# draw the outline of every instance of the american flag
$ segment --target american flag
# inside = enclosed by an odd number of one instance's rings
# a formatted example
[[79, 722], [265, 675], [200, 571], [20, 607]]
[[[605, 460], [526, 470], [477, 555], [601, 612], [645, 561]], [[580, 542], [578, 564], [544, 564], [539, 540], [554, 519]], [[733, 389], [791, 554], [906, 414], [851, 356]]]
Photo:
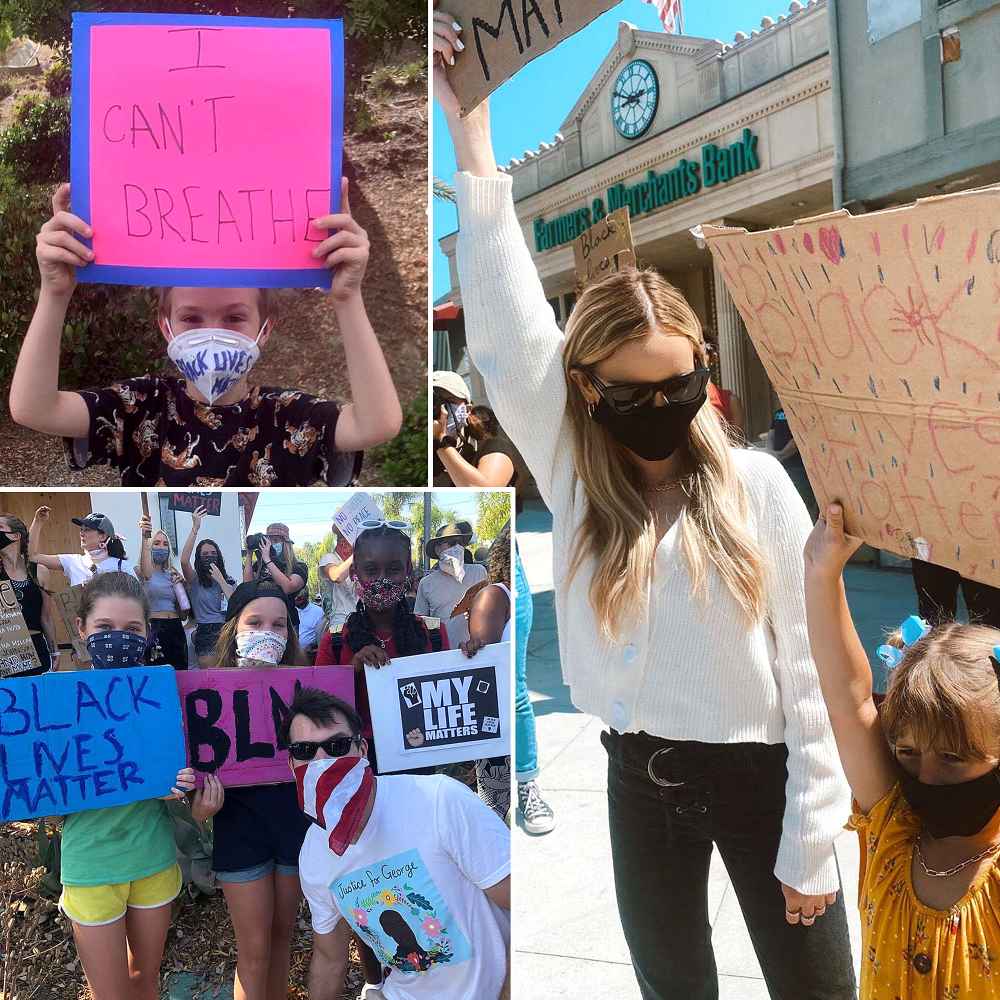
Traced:
[[329, 831], [329, 847], [339, 856], [343, 855], [355, 835], [367, 805], [374, 779], [367, 759], [354, 756], [346, 756], [313, 761], [294, 768], [300, 808], [323, 828]]
[[681, 0], [644, 0], [648, 3], [656, 5], [665, 33], [678, 33], [678, 24], [683, 25], [683, 19], [681, 11]]

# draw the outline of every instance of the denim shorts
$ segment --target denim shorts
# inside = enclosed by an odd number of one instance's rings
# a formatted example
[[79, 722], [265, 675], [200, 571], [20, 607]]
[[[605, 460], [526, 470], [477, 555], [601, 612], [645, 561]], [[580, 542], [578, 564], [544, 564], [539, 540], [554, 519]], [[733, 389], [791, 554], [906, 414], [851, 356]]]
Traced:
[[216, 881], [223, 883], [249, 883], [267, 876], [276, 871], [280, 875], [296, 876], [298, 872], [298, 866], [277, 863], [270, 859], [252, 867], [236, 871], [216, 872]]
[[223, 806], [213, 819], [213, 868], [220, 881], [232, 881], [231, 875], [238, 875], [237, 881], [252, 881], [275, 869], [288, 873], [297, 871], [298, 857], [306, 833], [311, 823], [298, 806], [297, 793], [294, 781], [277, 785], [247, 786], [227, 789]]

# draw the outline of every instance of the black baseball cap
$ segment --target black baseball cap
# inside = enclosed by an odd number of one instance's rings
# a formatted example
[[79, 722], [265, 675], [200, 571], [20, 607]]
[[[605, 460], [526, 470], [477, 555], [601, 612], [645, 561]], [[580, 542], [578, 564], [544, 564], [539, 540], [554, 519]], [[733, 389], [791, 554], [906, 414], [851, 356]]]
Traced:
[[110, 537], [115, 536], [115, 530], [112, 522], [108, 516], [102, 513], [92, 512], [81, 518], [71, 518], [72, 522], [82, 528], [100, 531]]
[[252, 601], [258, 598], [276, 597], [284, 601], [288, 610], [289, 620], [298, 634], [299, 626], [299, 615], [292, 599], [273, 580], [258, 580], [242, 583], [237, 586], [228, 600], [226, 615], [227, 622], [237, 618], [244, 608]]

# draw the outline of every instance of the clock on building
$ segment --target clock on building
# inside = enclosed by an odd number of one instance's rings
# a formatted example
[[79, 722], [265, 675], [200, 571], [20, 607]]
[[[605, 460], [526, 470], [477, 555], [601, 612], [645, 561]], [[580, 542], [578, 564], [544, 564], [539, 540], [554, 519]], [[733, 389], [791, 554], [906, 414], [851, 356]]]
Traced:
[[625, 139], [635, 139], [643, 135], [649, 128], [655, 116], [658, 104], [659, 90], [655, 71], [649, 62], [639, 59], [632, 61], [622, 69], [615, 80], [611, 100], [612, 119], [617, 130]]

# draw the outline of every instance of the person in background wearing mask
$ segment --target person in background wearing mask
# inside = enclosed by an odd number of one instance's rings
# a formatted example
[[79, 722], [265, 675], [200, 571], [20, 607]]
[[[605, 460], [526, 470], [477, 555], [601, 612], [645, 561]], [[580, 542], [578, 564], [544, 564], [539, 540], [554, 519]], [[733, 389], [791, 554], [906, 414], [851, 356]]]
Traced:
[[517, 486], [520, 456], [500, 425], [493, 410], [486, 406], [472, 406], [468, 411], [465, 428], [466, 437], [475, 443], [475, 455], [466, 459], [447, 434], [444, 421], [445, 411], [434, 422], [435, 456], [447, 471], [453, 486], [481, 488]]
[[[332, 633], [339, 632], [347, 617], [356, 609], [357, 597], [351, 573], [353, 562], [353, 552], [344, 559], [336, 550], [325, 554], [320, 558], [318, 568], [319, 588], [328, 630]], [[333, 524], [332, 529], [335, 546], [340, 546], [345, 540], [338, 527]]]
[[0, 514], [0, 580], [8, 580], [12, 586], [41, 665], [36, 669], [19, 673], [18, 677], [32, 676], [43, 673], [56, 666], [59, 654], [56, 644], [51, 602], [47, 589], [49, 570], [28, 559], [28, 527], [12, 514]]
[[102, 513], [92, 512], [81, 518], [72, 518], [72, 522], [80, 527], [80, 544], [83, 552], [55, 555], [47, 555], [40, 552], [40, 538], [43, 527], [50, 515], [50, 507], [42, 506], [37, 509], [29, 530], [28, 543], [28, 559], [48, 569], [64, 572], [71, 586], [87, 582], [93, 575], [106, 572], [122, 572], [135, 575], [135, 565], [127, 559], [123, 541], [117, 537], [111, 519]]
[[470, 638], [465, 614], [454, 615], [454, 610], [471, 587], [487, 579], [488, 575], [485, 567], [466, 559], [466, 547], [471, 543], [473, 532], [471, 524], [463, 521], [451, 523], [441, 528], [433, 539], [428, 541], [425, 548], [428, 559], [437, 560], [437, 565], [419, 581], [414, 612], [438, 618], [445, 623], [452, 646], [456, 646]]
[[190, 602], [182, 575], [173, 564], [169, 538], [162, 529], [152, 533], [150, 517], [143, 515], [138, 522], [142, 543], [138, 576], [144, 583], [150, 606], [150, 642], [146, 661], [148, 665], [170, 665], [176, 670], [185, 670], [189, 667], [187, 641], [182, 622], [190, 612]]
[[309, 904], [314, 934], [308, 993], [312, 1000], [339, 1000], [343, 991], [349, 939], [352, 931], [375, 952], [381, 966], [390, 972], [376, 989], [365, 992], [366, 1000], [493, 1000], [509, 996], [510, 835], [503, 822], [464, 785], [444, 775], [373, 775], [359, 714], [350, 706], [326, 692], [303, 687], [296, 695], [281, 727], [302, 810], [311, 820], [299, 857], [300, 879]]
[[[455, 372], [445, 370], [432, 372], [432, 397], [435, 428], [440, 421], [442, 429], [442, 436], [447, 442], [447, 447], [453, 448], [466, 462], [475, 462], [475, 445], [465, 431], [471, 399], [469, 390], [463, 378]], [[439, 446], [436, 439], [432, 464], [433, 486], [452, 486], [453, 482], [438, 453]]]
[[[193, 797], [192, 814], [200, 823], [213, 816], [213, 869], [222, 887], [236, 934], [237, 964], [234, 997], [238, 1000], [283, 1000], [287, 997], [291, 939], [301, 897], [298, 874], [298, 854], [309, 822], [299, 811], [294, 785], [289, 783], [225, 788], [217, 777], [206, 774], [204, 788]], [[298, 615], [290, 599], [274, 581], [264, 580], [241, 584], [232, 592], [217, 647], [216, 662], [222, 668], [261, 669], [305, 665], [297, 639]]]
[[316, 656], [319, 638], [325, 631], [325, 621], [322, 608], [310, 600], [307, 588], [303, 588], [296, 594], [294, 601], [299, 617], [298, 639], [306, 662], [312, 665]]
[[199, 506], [192, 514], [192, 527], [181, 553], [181, 569], [188, 587], [195, 621], [194, 648], [200, 668], [210, 668], [216, 665], [215, 650], [220, 632], [225, 621], [226, 603], [236, 587], [235, 582], [227, 574], [222, 553], [217, 543], [210, 539], [201, 540], [194, 551], [194, 567], [191, 562], [192, 550], [207, 509]]
[[273, 580], [290, 598], [304, 587], [308, 578], [308, 569], [306, 564], [297, 559], [293, 547], [288, 526], [281, 523], [273, 523], [267, 526], [259, 551], [248, 551], [244, 564], [244, 582], [250, 582], [257, 578]]

